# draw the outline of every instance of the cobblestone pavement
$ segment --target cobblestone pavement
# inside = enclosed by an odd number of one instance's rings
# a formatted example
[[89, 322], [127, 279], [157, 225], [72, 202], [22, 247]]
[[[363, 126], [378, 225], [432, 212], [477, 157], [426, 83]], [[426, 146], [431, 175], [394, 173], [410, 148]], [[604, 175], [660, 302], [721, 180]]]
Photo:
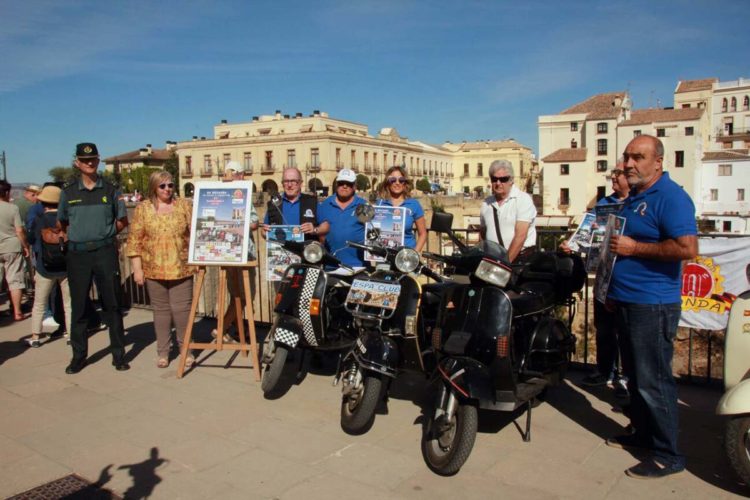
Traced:
[[[730, 498], [750, 494], [750, 490], [736, 481], [721, 450], [722, 420], [712, 413], [721, 392], [696, 385], [681, 385], [681, 443], [688, 458], [688, 471], [662, 480], [643, 481], [626, 477], [622, 472], [637, 461], [630, 453], [604, 446], [604, 438], [620, 433], [627, 419], [612, 409], [616, 400], [608, 388], [587, 389], [578, 384], [584, 373], [573, 371], [567, 384], [550, 391], [547, 401], [533, 411], [532, 442], [523, 443], [519, 430], [525, 419], [491, 412], [480, 412], [480, 431], [468, 462], [454, 478], [434, 476], [426, 467], [420, 453], [421, 413], [426, 386], [420, 376], [404, 376], [394, 385], [391, 396], [369, 432], [359, 437], [344, 435], [339, 426], [340, 389], [330, 386], [336, 360], [326, 359], [312, 367], [300, 384], [294, 384], [295, 363], [287, 365], [288, 392], [276, 400], [266, 400], [253, 378], [249, 359], [226, 352], [201, 354], [198, 366], [178, 381], [174, 360], [168, 369], [157, 369], [150, 311], [133, 309], [126, 318], [130, 372], [116, 372], [111, 365], [106, 330], [90, 339], [90, 365], [74, 376], [63, 373], [71, 351], [60, 338], [31, 349], [19, 340], [29, 335], [29, 320], [17, 323], [0, 318], [0, 497], [7, 497], [73, 472], [127, 497], [176, 499], [319, 498], [495, 498], [514, 499], [572, 498], [705, 499]], [[207, 320], [196, 325], [199, 333], [206, 336], [212, 327]]]

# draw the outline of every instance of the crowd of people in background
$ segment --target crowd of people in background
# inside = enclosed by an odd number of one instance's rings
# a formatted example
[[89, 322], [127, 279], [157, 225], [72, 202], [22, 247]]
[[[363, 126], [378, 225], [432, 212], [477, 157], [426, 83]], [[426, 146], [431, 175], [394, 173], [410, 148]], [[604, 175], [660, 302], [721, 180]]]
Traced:
[[[679, 281], [681, 261], [696, 257], [697, 243], [693, 202], [681, 187], [673, 182], [663, 168], [664, 148], [658, 138], [642, 134], [626, 146], [622, 162], [610, 174], [614, 193], [603, 202], [623, 203], [619, 215], [627, 220], [623, 234], [613, 236], [609, 250], [617, 256], [606, 301], [595, 306], [599, 371], [584, 379], [586, 385], [600, 385], [614, 380], [631, 400], [625, 411], [631, 422], [625, 434], [606, 440], [609, 447], [642, 448], [652, 454], [626, 473], [639, 478], [661, 477], [684, 470], [685, 460], [677, 448], [677, 392], [671, 369], [672, 345], [680, 313]], [[5, 280], [13, 319], [21, 322], [29, 316], [21, 311], [22, 290], [26, 287], [23, 267], [28, 258], [34, 278], [34, 299], [28, 344], [33, 347], [41, 345], [43, 319], [50, 309], [56, 310], [57, 334], [70, 333], [71, 359], [65, 371], [74, 375], [86, 367], [92, 311], [88, 293], [95, 282], [104, 321], [108, 327], [113, 368], [127, 371], [122, 311], [122, 294], [117, 234], [130, 224], [120, 190], [98, 173], [99, 153], [95, 143], [80, 143], [76, 148], [74, 165], [81, 175], [67, 185], [28, 186], [17, 204], [10, 203], [10, 184], [0, 180], [0, 281]], [[131, 259], [134, 282], [147, 287], [153, 308], [158, 368], [168, 367], [173, 325], [179, 348], [186, 328], [193, 292], [193, 269], [188, 264], [192, 204], [175, 196], [175, 180], [165, 170], [151, 174], [146, 196], [135, 209], [128, 236], [126, 256]], [[282, 174], [283, 191], [269, 200], [260, 233], [265, 234], [275, 225], [297, 225], [307, 240], [319, 240], [347, 266], [365, 266], [361, 252], [346, 245], [346, 241], [364, 241], [365, 228], [355, 215], [355, 208], [367, 202], [357, 194], [355, 171], [343, 169], [337, 173], [333, 194], [319, 202], [316, 196], [302, 192], [302, 175], [297, 168], [285, 168]], [[530, 196], [514, 185], [514, 171], [511, 163], [500, 159], [491, 164], [488, 175], [492, 193], [480, 207], [480, 236], [506, 247], [509, 261], [522, 264], [536, 252], [536, 210]], [[377, 205], [406, 208], [404, 245], [422, 251], [427, 240], [425, 214], [419, 201], [411, 197], [413, 183], [402, 166], [389, 167], [378, 189]], [[227, 164], [225, 181], [242, 180], [239, 165]], [[59, 250], [64, 253], [64, 264], [55, 261], [55, 243], [48, 241], [51, 233], [57, 234]], [[255, 229], [260, 221], [252, 208], [251, 229]], [[247, 257], [256, 259], [254, 243]], [[571, 251], [563, 242], [561, 252]], [[191, 353], [186, 364], [195, 362]]]

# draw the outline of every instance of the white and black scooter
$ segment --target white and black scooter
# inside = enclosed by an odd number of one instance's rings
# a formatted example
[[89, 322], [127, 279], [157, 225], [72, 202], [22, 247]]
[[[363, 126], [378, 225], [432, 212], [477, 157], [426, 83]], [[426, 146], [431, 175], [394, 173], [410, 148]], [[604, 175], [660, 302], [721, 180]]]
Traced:
[[[732, 306], [725, 335], [724, 364], [724, 378], [725, 392], [717, 407], [716, 414], [730, 417], [725, 427], [725, 450], [731, 464], [738, 475], [745, 484], [750, 486], [750, 289], [738, 296]], [[745, 271], [750, 283], [750, 264]]]

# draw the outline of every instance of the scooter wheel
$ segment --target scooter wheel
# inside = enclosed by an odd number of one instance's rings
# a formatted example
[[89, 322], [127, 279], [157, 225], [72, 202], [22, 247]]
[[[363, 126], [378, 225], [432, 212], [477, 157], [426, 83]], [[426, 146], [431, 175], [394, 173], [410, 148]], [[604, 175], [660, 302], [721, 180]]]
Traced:
[[271, 394], [276, 390], [288, 355], [288, 349], [280, 345], [276, 345], [272, 359], [266, 364], [262, 375], [261, 388], [264, 394]]
[[456, 474], [464, 464], [472, 451], [476, 436], [478, 424], [477, 408], [470, 404], [460, 404], [456, 410], [453, 418], [448, 422], [442, 417], [435, 418], [435, 412], [432, 413], [432, 421], [428, 423], [426, 429], [423, 434], [421, 446], [424, 459], [429, 468], [438, 475], [449, 476]]
[[739, 416], [731, 419], [726, 426], [725, 435], [725, 450], [732, 466], [740, 478], [745, 484], [750, 485], [750, 416]]
[[343, 397], [341, 407], [341, 427], [347, 434], [358, 435], [367, 432], [374, 421], [376, 407], [381, 397], [381, 393], [383, 386], [382, 380], [376, 376], [372, 375], [364, 376], [361, 390]]

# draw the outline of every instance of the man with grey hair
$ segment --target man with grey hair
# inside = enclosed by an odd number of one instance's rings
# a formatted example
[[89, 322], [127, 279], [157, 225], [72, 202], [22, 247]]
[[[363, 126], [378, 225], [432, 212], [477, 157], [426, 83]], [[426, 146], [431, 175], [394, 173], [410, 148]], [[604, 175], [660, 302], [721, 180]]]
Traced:
[[534, 251], [536, 243], [536, 231], [534, 225], [537, 212], [531, 196], [514, 185], [514, 171], [511, 163], [506, 160], [496, 160], [490, 165], [489, 174], [493, 194], [484, 200], [480, 209], [480, 232], [481, 238], [496, 242], [507, 249], [510, 262], [524, 259]]

